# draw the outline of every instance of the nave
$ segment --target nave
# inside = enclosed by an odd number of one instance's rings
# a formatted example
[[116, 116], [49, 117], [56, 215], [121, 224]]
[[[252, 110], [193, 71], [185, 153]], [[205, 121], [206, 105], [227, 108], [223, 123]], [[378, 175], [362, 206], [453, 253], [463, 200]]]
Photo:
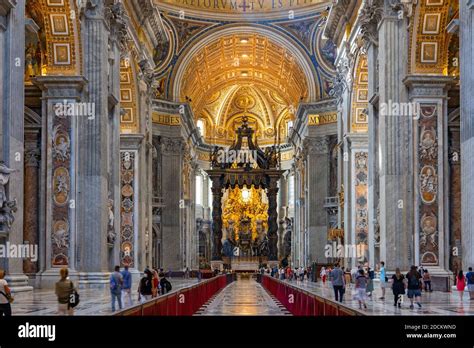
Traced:
[[248, 278], [242, 278], [230, 284], [213, 298], [196, 313], [196, 315], [209, 316], [274, 316], [291, 315], [280, 302], [273, 297], [258, 283], [254, 279]]

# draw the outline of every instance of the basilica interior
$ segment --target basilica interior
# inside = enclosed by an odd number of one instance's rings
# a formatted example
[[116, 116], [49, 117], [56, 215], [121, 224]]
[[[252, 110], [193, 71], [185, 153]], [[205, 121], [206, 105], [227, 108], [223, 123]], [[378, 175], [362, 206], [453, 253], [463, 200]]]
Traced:
[[[137, 275], [147, 267], [177, 271], [214, 269], [253, 270], [263, 265], [320, 266], [341, 262], [345, 269], [368, 263], [374, 269], [383, 260], [390, 272], [415, 265], [429, 268], [435, 284], [446, 291], [451, 285], [453, 274], [474, 264], [474, 186], [472, 106], [474, 42], [471, 37], [474, 26], [474, 4], [466, 0], [211, 1], [163, 0], [1, 0], [0, 5], [0, 244], [37, 246], [38, 258], [0, 257], [0, 268], [7, 270], [9, 282], [18, 292], [51, 287], [58, 278], [58, 268], [69, 267], [71, 278], [86, 287], [106, 283], [115, 265], [128, 266]], [[338, 246], [357, 246], [360, 255], [341, 255]], [[249, 155], [242, 162], [234, 153]]]

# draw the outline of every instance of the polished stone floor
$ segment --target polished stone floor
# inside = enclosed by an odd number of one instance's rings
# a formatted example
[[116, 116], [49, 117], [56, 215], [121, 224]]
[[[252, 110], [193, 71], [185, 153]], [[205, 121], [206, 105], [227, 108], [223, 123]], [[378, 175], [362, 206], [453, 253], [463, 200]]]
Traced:
[[213, 316], [280, 316], [291, 315], [280, 302], [272, 296], [258, 283], [252, 279], [239, 279], [228, 286], [220, 292], [196, 313], [196, 315]]
[[[434, 316], [438, 315], [449, 316], [455, 316], [474, 315], [474, 300], [469, 300], [469, 293], [465, 290], [462, 303], [457, 291], [449, 292], [441, 292], [437, 291], [431, 292], [423, 292], [421, 299], [422, 308], [418, 308], [416, 304], [414, 309], [409, 308], [410, 303], [409, 299], [405, 295], [400, 309], [394, 306], [394, 297], [391, 289], [386, 289], [385, 301], [379, 299], [382, 293], [378, 283], [375, 283], [375, 291], [372, 296], [367, 301], [368, 308], [359, 310], [359, 306], [358, 301], [353, 299], [354, 292], [353, 283], [345, 292], [343, 304], [365, 315], [384, 315], [391, 316], [395, 315], [418, 316]], [[324, 286], [322, 282], [315, 283], [306, 281], [291, 281], [290, 283], [300, 288], [326, 298], [334, 300], [334, 293], [330, 282], [326, 282]]]
[[[474, 315], [474, 301], [469, 300], [469, 295], [466, 291], [461, 303], [457, 290], [449, 293], [435, 291], [431, 293], [423, 292], [422, 297], [422, 308], [409, 309], [409, 301], [405, 295], [401, 310], [393, 306], [393, 296], [391, 289], [387, 289], [385, 300], [380, 300], [381, 290], [376, 282], [374, 295], [367, 302], [368, 308], [359, 310], [358, 302], [352, 298], [354, 290], [351, 286], [346, 291], [343, 304], [365, 315], [383, 315], [434, 316], [438, 315], [453, 316]], [[214, 296], [209, 302], [198, 311], [197, 315], [214, 316], [256, 316], [260, 315], [281, 316], [291, 315], [281, 304], [258, 283], [252, 279], [239, 279]], [[39, 316], [57, 315], [57, 301], [53, 289], [38, 289], [31, 292], [15, 294], [15, 301], [12, 307], [14, 315]], [[76, 310], [74, 315], [111, 315], [110, 295], [108, 289], [80, 289], [81, 300], [80, 304]], [[331, 284], [327, 282], [324, 286], [321, 282], [315, 283], [304, 281], [292, 281], [290, 284], [325, 298], [334, 299], [334, 295]], [[177, 290], [195, 284], [197, 280], [186, 280], [179, 278], [172, 278], [173, 290]], [[135, 304], [138, 302], [136, 290], [134, 290], [132, 298]], [[133, 289], [138, 288], [135, 283]]]
[[[57, 298], [53, 289], [37, 289], [31, 292], [21, 293], [14, 294], [15, 300], [12, 306], [13, 315], [38, 316], [58, 315], [57, 310]], [[79, 289], [80, 299], [80, 303], [75, 310], [75, 315], [86, 316], [93, 316], [108, 315], [112, 314], [110, 293], [108, 289]], [[168, 278], [171, 282], [173, 287], [173, 291], [181, 289], [197, 283], [197, 280], [193, 279], [186, 280], [179, 278]], [[134, 284], [132, 288], [132, 300], [134, 304], [138, 304], [138, 296], [137, 292], [138, 284]], [[129, 306], [128, 302], [124, 304], [127, 308]], [[118, 305], [116, 302], [116, 307], [118, 310]]]

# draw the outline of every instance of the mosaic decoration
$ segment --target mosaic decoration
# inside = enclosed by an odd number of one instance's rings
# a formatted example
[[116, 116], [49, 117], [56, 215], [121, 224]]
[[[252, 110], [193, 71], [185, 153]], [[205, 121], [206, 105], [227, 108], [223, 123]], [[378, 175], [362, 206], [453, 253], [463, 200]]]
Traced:
[[120, 258], [121, 266], [129, 265], [130, 269], [134, 267], [134, 260], [135, 250], [134, 246], [135, 230], [135, 219], [134, 215], [135, 209], [135, 179], [136, 151], [121, 151], [121, 214], [120, 237]]
[[122, 133], [133, 133], [138, 132], [138, 126], [139, 128], [137, 110], [137, 94], [135, 86], [132, 65], [130, 59], [126, 58], [121, 60], [120, 65], [120, 94], [121, 116], [120, 120]]
[[368, 132], [368, 72], [367, 55], [360, 54], [355, 72], [354, 85], [352, 95], [352, 117], [351, 126], [353, 132]]
[[[75, 40], [80, 30], [79, 19], [80, 16], [74, 1], [58, 0], [34, 0], [27, 4], [27, 7], [37, 7], [41, 9], [40, 16], [43, 18], [32, 18], [36, 21], [39, 21], [46, 39], [46, 46], [45, 59], [42, 59], [42, 64], [43, 74], [54, 75], [80, 75], [81, 67], [80, 58], [76, 58], [76, 53], [81, 51], [80, 41]], [[41, 59], [35, 58], [38, 62]]]
[[439, 111], [437, 105], [420, 104], [419, 134], [418, 157], [418, 174], [420, 203], [419, 207], [420, 229], [420, 240], [419, 238], [421, 261], [421, 265], [439, 265], [438, 256], [438, 191], [439, 187], [437, 170], [438, 166], [438, 133], [437, 120]]
[[456, 4], [455, 8], [451, 8], [458, 1], [438, 0], [421, 0], [418, 6], [410, 28], [411, 36], [410, 48], [411, 58], [409, 62], [411, 73], [430, 73], [447, 74], [448, 44], [446, 28], [449, 23], [451, 14], [459, 12]]
[[368, 172], [368, 152], [356, 152], [355, 155], [355, 217], [355, 229], [356, 233], [355, 242], [357, 244], [368, 244]]
[[70, 117], [59, 114], [55, 114], [52, 118], [52, 136], [51, 140], [52, 156], [52, 176], [51, 180], [52, 194], [52, 213], [53, 219], [51, 228], [52, 262], [52, 266], [66, 266], [70, 263], [68, 257], [69, 251], [69, 223], [71, 215], [69, 208], [71, 197], [70, 198], [71, 186], [71, 142], [70, 138], [71, 126], [71, 122]]

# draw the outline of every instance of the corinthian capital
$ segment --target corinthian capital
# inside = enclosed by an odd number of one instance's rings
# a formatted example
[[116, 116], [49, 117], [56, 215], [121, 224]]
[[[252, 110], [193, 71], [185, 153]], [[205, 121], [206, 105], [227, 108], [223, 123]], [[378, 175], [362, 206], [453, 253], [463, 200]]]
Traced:
[[413, 16], [413, 6], [417, 6], [418, 0], [391, 0], [390, 5], [393, 11], [400, 13], [400, 10], [403, 14], [403, 16], [409, 18]]
[[330, 143], [328, 138], [326, 137], [319, 137], [317, 138], [308, 138], [304, 140], [304, 150], [305, 154], [309, 155], [320, 154], [328, 154], [329, 152], [329, 147]]
[[161, 140], [161, 150], [164, 155], [175, 155], [179, 156], [180, 155], [184, 152], [185, 148], [185, 144], [181, 138], [172, 138], [162, 137]]
[[370, 44], [378, 45], [378, 34], [377, 27], [383, 16], [384, 10], [383, 4], [383, 0], [364, 0], [362, 7], [359, 14], [359, 19], [361, 26], [361, 36], [364, 42], [365, 47], [372, 45]]
[[122, 51], [126, 51], [126, 45], [128, 37], [128, 18], [122, 2], [115, 2], [107, 7], [107, 16], [109, 20], [111, 36], [111, 40], [116, 41], [119, 45]]
[[105, 8], [104, 1], [102, 0], [87, 0], [85, 4], [84, 11], [86, 18], [93, 19], [97, 19], [104, 18], [104, 12]]

